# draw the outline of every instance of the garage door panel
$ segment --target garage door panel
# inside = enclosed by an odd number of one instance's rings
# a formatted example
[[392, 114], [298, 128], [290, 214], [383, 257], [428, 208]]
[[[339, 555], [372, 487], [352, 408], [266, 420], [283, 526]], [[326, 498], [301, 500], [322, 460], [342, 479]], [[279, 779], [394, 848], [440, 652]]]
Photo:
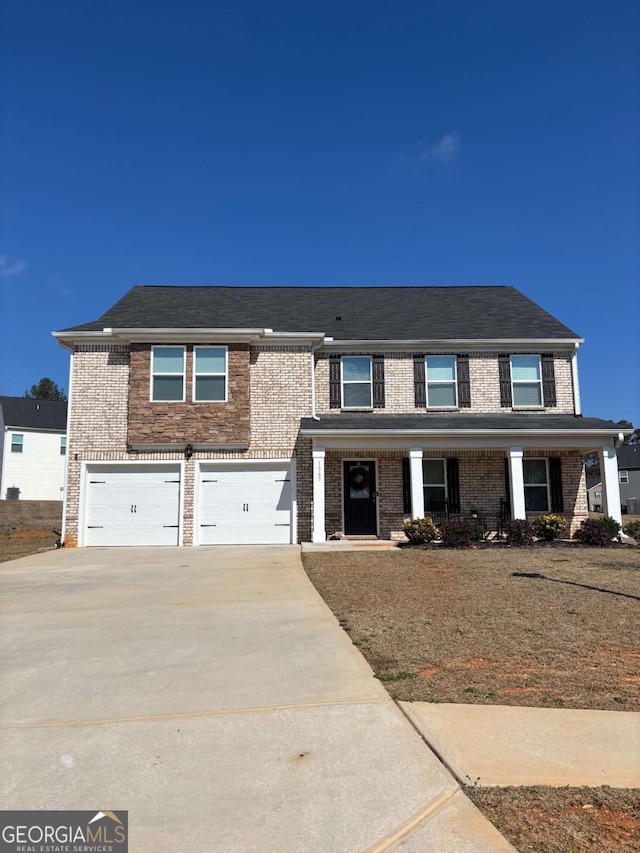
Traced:
[[199, 544], [287, 544], [291, 543], [292, 497], [291, 468], [280, 464], [268, 465], [259, 465], [248, 463], [246, 467], [203, 467], [200, 482], [199, 518], [200, 522]]
[[177, 545], [179, 536], [180, 486], [180, 469], [151, 466], [132, 465], [119, 467], [97, 466], [90, 469], [87, 478], [85, 509], [85, 545], [90, 546], [132, 546]]

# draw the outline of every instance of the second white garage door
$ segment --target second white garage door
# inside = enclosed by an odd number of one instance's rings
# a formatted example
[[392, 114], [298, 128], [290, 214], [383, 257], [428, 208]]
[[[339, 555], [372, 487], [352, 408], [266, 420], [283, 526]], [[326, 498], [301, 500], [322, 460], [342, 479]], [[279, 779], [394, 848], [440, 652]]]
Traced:
[[274, 463], [249, 463], [245, 466], [229, 465], [202, 465], [199, 484], [198, 545], [226, 544], [289, 544], [292, 540], [292, 467], [289, 462]]

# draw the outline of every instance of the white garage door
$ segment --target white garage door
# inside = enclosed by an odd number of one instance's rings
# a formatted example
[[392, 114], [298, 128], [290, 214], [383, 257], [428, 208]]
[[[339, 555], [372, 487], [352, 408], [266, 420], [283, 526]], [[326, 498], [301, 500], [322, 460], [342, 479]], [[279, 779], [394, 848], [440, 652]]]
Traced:
[[84, 546], [134, 546], [177, 545], [179, 540], [180, 486], [180, 466], [133, 465], [115, 466], [89, 466], [86, 478], [85, 525]]
[[287, 544], [291, 543], [292, 517], [292, 484], [291, 465], [287, 463], [274, 463], [262, 464], [249, 463], [241, 467], [228, 465], [202, 466], [199, 487], [199, 545], [226, 544]]

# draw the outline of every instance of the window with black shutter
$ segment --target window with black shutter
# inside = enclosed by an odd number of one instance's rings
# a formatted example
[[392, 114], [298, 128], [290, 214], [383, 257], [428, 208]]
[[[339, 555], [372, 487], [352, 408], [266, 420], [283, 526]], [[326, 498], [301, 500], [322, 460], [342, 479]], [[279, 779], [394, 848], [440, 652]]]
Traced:
[[415, 407], [426, 408], [426, 393], [425, 370], [425, 355], [416, 355], [414, 358], [414, 389]]
[[512, 407], [511, 377], [510, 355], [500, 355], [498, 359], [500, 388], [500, 403], [501, 407]]
[[457, 360], [458, 405], [461, 408], [469, 408], [471, 404], [470, 383], [469, 358], [467, 355], [458, 355]]
[[330, 408], [341, 408], [341, 368], [340, 357], [336, 355], [332, 355], [329, 359], [329, 386]]
[[384, 365], [384, 357], [381, 355], [373, 355], [372, 360], [373, 398], [373, 408], [385, 408], [385, 403]]
[[545, 407], [554, 407], [557, 405], [556, 400], [556, 393], [554, 369], [554, 361], [553, 356], [549, 354], [544, 354], [541, 359], [542, 386], [543, 388], [543, 402]]

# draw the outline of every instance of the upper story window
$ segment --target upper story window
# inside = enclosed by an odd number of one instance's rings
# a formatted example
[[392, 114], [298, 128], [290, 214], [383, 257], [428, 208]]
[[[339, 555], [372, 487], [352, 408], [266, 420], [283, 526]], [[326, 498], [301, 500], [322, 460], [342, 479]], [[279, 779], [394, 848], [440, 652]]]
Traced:
[[227, 347], [197, 346], [194, 349], [194, 365], [193, 400], [197, 402], [225, 402], [227, 398]]
[[60, 455], [66, 455], [66, 449], [67, 441], [66, 436], [62, 436], [60, 440]]
[[341, 358], [342, 408], [372, 408], [373, 404], [372, 361], [371, 356], [350, 356]]
[[24, 438], [23, 434], [12, 434], [11, 441], [11, 453], [23, 453], [23, 442]]
[[457, 396], [457, 373], [455, 356], [427, 356], [425, 361], [426, 377], [426, 391], [427, 407], [456, 407], [458, 403]]
[[629, 481], [628, 470], [620, 470], [619, 473], [619, 482], [622, 484], [627, 484]]
[[543, 405], [540, 355], [511, 355], [511, 364], [512, 404], [515, 407], [538, 407]]
[[151, 401], [184, 401], [185, 371], [185, 348], [170, 346], [152, 346], [151, 370], [152, 378]]

